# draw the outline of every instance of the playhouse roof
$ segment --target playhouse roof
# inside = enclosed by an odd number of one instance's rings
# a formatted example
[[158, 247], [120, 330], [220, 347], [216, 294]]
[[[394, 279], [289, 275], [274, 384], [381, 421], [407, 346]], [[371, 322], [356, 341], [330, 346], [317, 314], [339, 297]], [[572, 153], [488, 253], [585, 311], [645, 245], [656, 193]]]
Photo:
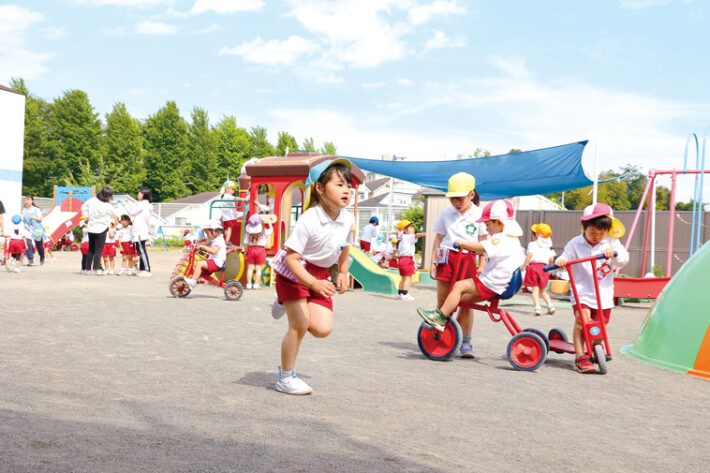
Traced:
[[[323, 155], [318, 153], [290, 153], [286, 157], [268, 157], [261, 159], [257, 162], [251, 163], [245, 166], [247, 174], [252, 177], [293, 176], [302, 176], [305, 178], [312, 167], [325, 160], [330, 159], [338, 159], [338, 156]], [[365, 176], [362, 170], [353, 164], [352, 175], [358, 183], [364, 182]]]

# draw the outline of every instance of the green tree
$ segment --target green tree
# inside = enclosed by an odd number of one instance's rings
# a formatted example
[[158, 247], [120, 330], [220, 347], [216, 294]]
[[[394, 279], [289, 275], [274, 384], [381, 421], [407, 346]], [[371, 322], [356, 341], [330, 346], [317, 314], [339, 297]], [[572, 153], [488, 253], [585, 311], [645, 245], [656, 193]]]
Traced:
[[316, 152], [316, 150], [313, 138], [306, 138], [303, 143], [302, 147], [303, 151], [310, 152]]
[[337, 156], [337, 151], [336, 147], [332, 142], [326, 141], [320, 151], [323, 155], [326, 155]]
[[104, 160], [104, 172], [103, 179], [105, 183], [112, 186], [115, 192], [135, 194], [144, 181], [146, 175], [142, 159], [143, 149], [143, 139], [141, 125], [137, 119], [132, 118], [128, 112], [124, 103], [119, 102], [114, 104], [111, 112], [106, 115], [106, 127], [105, 131], [106, 153]]
[[294, 150], [298, 149], [298, 145], [296, 139], [291, 135], [284, 131], [278, 133], [278, 142], [276, 148], [276, 156], [286, 156], [286, 147], [290, 150]]
[[217, 189], [222, 181], [222, 177], [218, 170], [217, 140], [216, 135], [210, 128], [208, 114], [204, 109], [195, 107], [191, 113], [192, 123], [188, 125], [188, 149], [187, 153], [190, 170], [185, 182], [193, 182], [192, 187], [195, 192], [200, 193]]
[[188, 146], [187, 126], [184, 120], [180, 115], [178, 108], [174, 101], [170, 101], [155, 114], [149, 117], [144, 125], [145, 153], [146, 183], [153, 190], [156, 201], [166, 201], [187, 195], [186, 176], [189, 167], [186, 159]]
[[23, 162], [23, 194], [46, 196], [52, 195], [52, 184], [53, 178], [51, 174], [52, 166], [47, 147], [49, 132], [49, 123], [51, 111], [51, 105], [47, 102], [30, 94], [23, 79], [12, 78], [9, 86], [26, 97], [25, 106], [24, 135]]
[[491, 156], [491, 152], [485, 149], [478, 147], [480, 148], [476, 148], [473, 154], [473, 158], [486, 157]]
[[267, 132], [265, 128], [260, 126], [256, 126], [251, 128], [249, 135], [251, 143], [251, 156], [261, 158], [275, 155], [275, 149], [268, 140], [267, 136]]
[[49, 175], [50, 184], [78, 185], [87, 186], [102, 184], [103, 150], [103, 139], [101, 122], [89, 101], [87, 94], [79, 89], [65, 91], [62, 97], [55, 99], [49, 121], [48, 150], [52, 163]]
[[236, 178], [240, 174], [242, 165], [251, 156], [252, 144], [249, 133], [243, 128], [237, 126], [236, 118], [232, 116], [225, 116], [217, 125], [214, 130], [216, 140], [218, 173], [219, 181], [228, 175]]

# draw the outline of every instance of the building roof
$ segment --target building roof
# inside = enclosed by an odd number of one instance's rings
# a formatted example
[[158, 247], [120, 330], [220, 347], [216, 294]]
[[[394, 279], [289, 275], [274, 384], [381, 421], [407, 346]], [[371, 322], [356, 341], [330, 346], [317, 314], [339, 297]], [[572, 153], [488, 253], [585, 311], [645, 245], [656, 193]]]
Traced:
[[202, 204], [210, 201], [219, 195], [219, 192], [204, 192], [202, 193], [196, 194], [179, 199], [171, 201], [165, 202], [164, 203], [192, 204]]
[[377, 207], [384, 206], [384, 204], [380, 204], [382, 200], [388, 197], [388, 194], [382, 194], [375, 197], [359, 202], [358, 203], [358, 207]]
[[8, 87], [6, 87], [2, 85], [0, 85], [0, 90], [2, 90], [20, 95], [25, 95], [15, 90]]
[[381, 187], [386, 184], [390, 182], [391, 178], [387, 177], [386, 177], [379, 179], [369, 182], [365, 184], [370, 192], [373, 192]]

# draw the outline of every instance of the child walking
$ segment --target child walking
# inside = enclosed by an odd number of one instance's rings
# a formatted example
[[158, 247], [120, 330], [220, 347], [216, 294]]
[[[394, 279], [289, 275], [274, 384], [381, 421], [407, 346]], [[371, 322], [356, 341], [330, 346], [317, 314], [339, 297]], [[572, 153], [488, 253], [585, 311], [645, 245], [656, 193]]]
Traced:
[[416, 266], [414, 261], [415, 245], [418, 239], [427, 235], [423, 232], [415, 233], [414, 223], [408, 220], [402, 220], [397, 224], [396, 228], [401, 232], [398, 238], [397, 248], [398, 258], [398, 267], [401, 278], [397, 298], [398, 300], [409, 301], [413, 301], [414, 297], [408, 294], [411, 278], [416, 272]]
[[[475, 188], [475, 177], [466, 173], [458, 173], [451, 176], [448, 182], [448, 191], [446, 195], [452, 205], [442, 210], [435, 222], [433, 230], [436, 235], [434, 240], [430, 265], [430, 276], [437, 281], [437, 307], [441, 308], [448, 294], [460, 254], [454, 250], [453, 245], [456, 241], [478, 242], [486, 239], [488, 235], [486, 228], [477, 221], [481, 216], [481, 210], [478, 206], [479, 196]], [[460, 350], [460, 357], [465, 358], [474, 358], [471, 337], [474, 321], [473, 310], [462, 308], [459, 312], [458, 321], [461, 326], [463, 334], [463, 340]], [[482, 257], [477, 271], [481, 273], [485, 265], [485, 261]], [[476, 274], [471, 267], [464, 277], [471, 278]]]
[[371, 253], [371, 245], [373, 240], [376, 240], [377, 236], [377, 228], [379, 224], [379, 218], [376, 216], [372, 216], [369, 221], [368, 225], [362, 230], [359, 245], [362, 250], [367, 253]]
[[[265, 247], [267, 243], [267, 237], [273, 233], [271, 223], [264, 222], [261, 215], [255, 214], [249, 218], [246, 230], [246, 259], [247, 267], [246, 280], [247, 282], [246, 289], [260, 289], [262, 267], [266, 262], [266, 252]], [[252, 273], [254, 278], [254, 282], [252, 285]]]
[[84, 275], [88, 275], [89, 268], [88, 267], [89, 238], [88, 225], [87, 226], [88, 219], [85, 217], [81, 217], [79, 226], [82, 230], [82, 238], [80, 244], [80, 251], [82, 255], [81, 264], [81, 270], [80, 274]]
[[550, 226], [544, 223], [539, 223], [531, 226], [532, 233], [535, 239], [528, 244], [526, 258], [521, 270], [525, 270], [525, 277], [523, 285], [532, 288], [532, 298], [534, 305], [534, 312], [536, 316], [540, 316], [543, 312], [539, 302], [540, 295], [547, 304], [547, 314], [554, 314], [556, 309], [553, 305], [550, 297], [546, 290], [549, 279], [549, 273], [542, 270], [544, 266], [552, 264], [555, 254], [552, 245], [551, 235], [552, 231]]
[[[272, 311], [278, 311], [278, 304], [283, 304], [288, 317], [289, 326], [281, 344], [281, 360], [276, 389], [287, 394], [303, 395], [312, 393], [312, 388], [296, 375], [295, 365], [301, 342], [307, 331], [317, 338], [327, 337], [333, 329], [333, 307], [332, 294], [345, 292], [348, 286], [348, 270], [349, 246], [352, 242], [355, 219], [345, 208], [350, 203], [352, 180], [351, 174], [352, 164], [344, 159], [322, 161], [311, 169], [307, 181], [307, 190], [304, 202], [304, 209], [285, 245], [283, 264], [275, 263], [277, 301]], [[330, 268], [337, 264], [338, 273], [334, 281], [330, 280]]]
[[116, 252], [116, 226], [115, 222], [111, 222], [109, 229], [107, 233], [106, 240], [102, 253], [104, 268], [109, 276], [114, 274], [114, 267]]
[[[7, 252], [12, 256], [5, 261], [7, 271], [18, 273], [20, 272], [20, 263], [23, 253], [27, 250], [26, 241], [28, 234], [22, 221], [22, 217], [16, 213], [12, 218], [9, 227], [8, 237], [9, 239]], [[10, 260], [14, 258], [14, 268], [10, 268]]]
[[116, 231], [116, 238], [121, 248], [122, 258], [122, 263], [121, 268], [116, 275], [120, 276], [124, 274], [131, 275], [134, 269], [134, 264], [133, 259], [135, 255], [135, 247], [133, 241], [131, 219], [129, 215], [123, 214], [120, 218], [120, 225]]
[[[614, 295], [614, 268], [621, 268], [629, 262], [629, 254], [618, 240], [624, 235], [625, 229], [619, 220], [614, 218], [612, 208], [605, 204], [599, 203], [586, 207], [581, 218], [583, 233], [570, 240], [565, 247], [562, 254], [554, 263], [563, 269], [568, 261], [603, 254], [607, 261], [597, 268], [597, 274], [592, 273], [591, 264], [579, 264], [571, 266], [580, 301], [581, 314], [575, 310], [574, 343], [575, 351], [575, 368], [581, 373], [590, 373], [596, 370], [594, 365], [584, 353], [584, 342], [580, 317], [598, 321], [601, 315], [605, 326], [609, 323]], [[597, 277], [602, 307], [598, 307], [595, 291], [594, 280]], [[576, 304], [573, 293], [571, 299], [572, 305]]]
[[521, 227], [515, 220], [513, 206], [508, 200], [496, 200], [486, 205], [481, 216], [477, 221], [485, 223], [489, 235], [488, 239], [479, 242], [463, 241], [457, 241], [461, 248], [478, 253], [485, 253], [487, 260], [485, 268], [479, 276], [475, 274], [470, 278], [457, 281], [441, 307], [433, 310], [425, 310], [420, 308], [416, 311], [424, 320], [438, 330], [443, 331], [449, 317], [457, 308], [462, 298], [466, 296], [468, 302], [479, 302], [489, 300], [503, 293], [509, 285], [512, 275], [522, 264], [525, 258], [518, 238], [523, 234]]

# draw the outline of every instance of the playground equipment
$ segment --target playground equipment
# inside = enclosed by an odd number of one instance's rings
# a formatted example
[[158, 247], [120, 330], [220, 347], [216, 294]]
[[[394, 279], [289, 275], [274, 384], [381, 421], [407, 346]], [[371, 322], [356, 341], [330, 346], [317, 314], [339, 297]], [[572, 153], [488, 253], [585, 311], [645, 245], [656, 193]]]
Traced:
[[[652, 298], [656, 298], [672, 275], [673, 242], [676, 213], [675, 209], [676, 201], [677, 179], [678, 175], [690, 174], [695, 176], [695, 183], [693, 195], [693, 202], [691, 234], [689, 249], [689, 257], [699, 248], [703, 206], [702, 204], [704, 177], [710, 170], [705, 170], [705, 156], [707, 136], [703, 137], [701, 156], [698, 137], [694, 132], [687, 138], [684, 154], [683, 169], [659, 170], [654, 168], [649, 171], [647, 184], [642, 195], [641, 202], [635, 216], [624, 247], [629, 248], [647, 197], [648, 205], [642, 256], [641, 277], [647, 270], [647, 255], [649, 247], [649, 234], [651, 238], [651, 249], [650, 268], [655, 265], [655, 200], [656, 177], [664, 175], [671, 175], [670, 214], [670, 219], [668, 231], [668, 246], [666, 260], [666, 277], [660, 278], [620, 278], [615, 281], [615, 297]], [[695, 143], [696, 169], [687, 169], [688, 148]]]
[[641, 360], [666, 368], [696, 376], [710, 379], [710, 317], [706, 308], [710, 305], [710, 293], [707, 289], [710, 282], [710, 274], [707, 269], [710, 264], [710, 243], [705, 243], [681, 268], [662, 292], [647, 316], [633, 344], [622, 347], [621, 351]]
[[[244, 267], [243, 262], [243, 255], [237, 247], [227, 248], [227, 255], [225, 265], [222, 270], [206, 276], [202, 276], [201, 279], [208, 283], [223, 288], [225, 296], [229, 301], [236, 301], [240, 299], [243, 293], [243, 287], [239, 281]], [[205, 260], [208, 256], [207, 252], [202, 250], [198, 251], [193, 244], [186, 256], [175, 268], [169, 284], [169, 290], [173, 297], [183, 298], [190, 294], [192, 290], [185, 279], [191, 277], [194, 273], [194, 266], [195, 262]]]
[[352, 245], [349, 252], [350, 258], [349, 274], [362, 286], [364, 291], [386, 294], [395, 294], [401, 280], [401, 276], [398, 273], [394, 274], [380, 267], [361, 250]]
[[66, 187], [54, 186], [54, 197], [53, 195], [54, 206], [50, 212], [43, 217], [42, 223], [48, 236], [53, 244], [57, 242], [68, 232], [78, 225], [81, 214], [81, 207], [85, 201], [94, 196], [94, 187]]
[[[570, 281], [570, 286], [573, 292], [575, 303], [572, 308], [579, 314], [586, 353], [590, 360], [598, 365], [599, 374], [607, 374], [607, 363], [611, 358], [607, 333], [601, 312], [602, 308], [598, 283], [598, 279], [594, 277], [594, 283], [597, 305], [598, 316], [596, 320], [587, 319], [581, 309], [573, 272], [568, 270]], [[548, 347], [557, 353], [575, 353], [574, 343], [569, 342], [564, 332], [560, 329], [551, 329], [548, 335], [549, 343]], [[597, 261], [605, 258], [603, 254], [566, 262], [567, 267], [576, 264], [590, 263], [592, 268], [592, 274], [597, 274]], [[558, 269], [558, 265], [553, 265], [544, 266], [543, 271], [549, 271]], [[616, 251], [613, 256], [617, 256]]]
[[[506, 291], [486, 304], [461, 301], [458, 308], [469, 308], [486, 312], [494, 323], [502, 321], [513, 337], [507, 347], [508, 360], [515, 369], [526, 371], [533, 371], [544, 363], [550, 343], [543, 333], [536, 329], [522, 329], [506, 310], [499, 308], [499, 301], [509, 299], [515, 295], [522, 285], [522, 275], [519, 269], [514, 272]], [[443, 361], [449, 359], [460, 347], [462, 340], [462, 332], [459, 324], [453, 317], [449, 317], [442, 333], [425, 322], [420, 325], [417, 336], [419, 348], [427, 358], [437, 361]], [[461, 251], [464, 256], [458, 260], [454, 272], [454, 278], [449, 290], [453, 289], [453, 282], [461, 279], [467, 272], [469, 265], [476, 265], [475, 254], [458, 248], [455, 243], [455, 249]]]

